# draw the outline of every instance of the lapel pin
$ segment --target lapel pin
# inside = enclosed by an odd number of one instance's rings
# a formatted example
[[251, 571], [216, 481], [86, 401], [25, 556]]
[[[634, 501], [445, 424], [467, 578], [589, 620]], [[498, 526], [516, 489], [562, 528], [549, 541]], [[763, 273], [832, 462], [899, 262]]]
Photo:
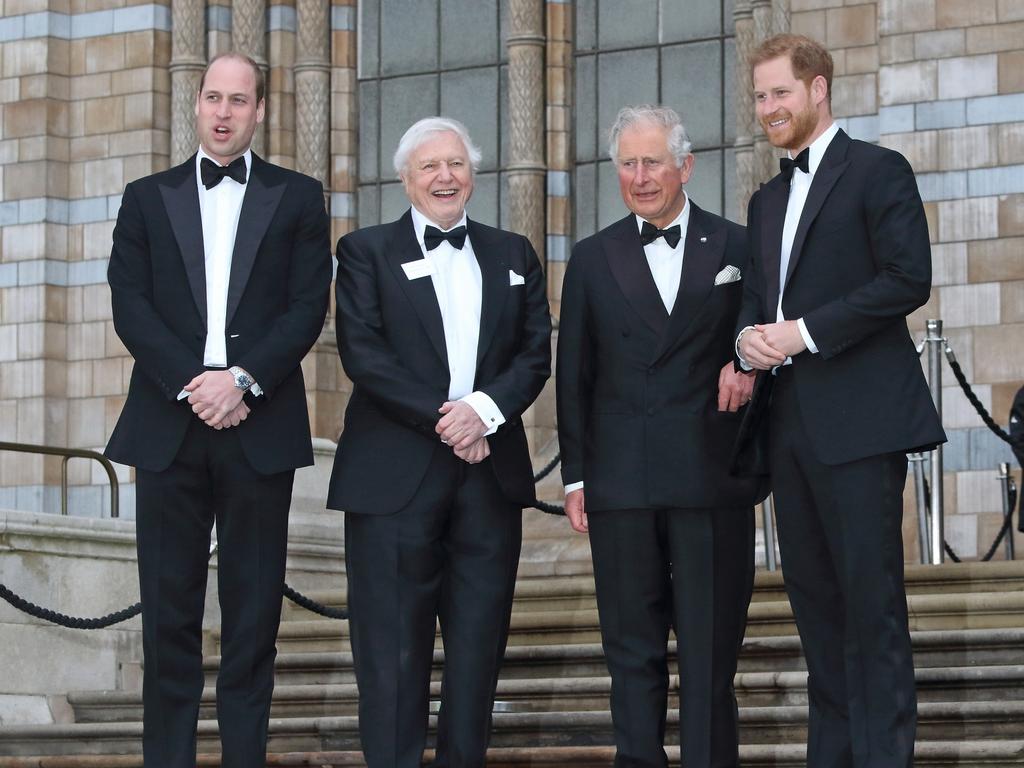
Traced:
[[700, 242], [702, 243], [706, 243], [707, 239], [707, 237], [705, 236], [701, 236], [700, 238]]

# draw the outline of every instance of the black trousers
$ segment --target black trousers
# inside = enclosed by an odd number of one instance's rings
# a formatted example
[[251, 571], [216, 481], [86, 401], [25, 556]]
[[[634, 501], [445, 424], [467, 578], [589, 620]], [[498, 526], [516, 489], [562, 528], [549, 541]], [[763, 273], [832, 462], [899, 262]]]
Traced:
[[793, 609], [808, 666], [809, 720], [808, 765], [817, 768], [904, 768], [912, 765], [916, 724], [916, 692], [904, 583], [904, 555], [902, 537], [902, 497], [908, 463], [904, 454], [887, 454], [839, 465], [822, 465], [811, 452], [791, 371], [783, 369], [775, 382], [770, 417], [772, 476], [785, 586]]
[[752, 508], [726, 509], [649, 509], [588, 512], [588, 519], [603, 647], [612, 682], [611, 707], [616, 749], [615, 768], [664, 768], [668, 765], [664, 749], [668, 684], [667, 644], [669, 629], [674, 627], [678, 643], [678, 672], [680, 679], [680, 740], [683, 764], [689, 768], [730, 768], [738, 766], [738, 715], [733, 683], [752, 590], [754, 524]]
[[435, 453], [423, 484], [407, 507], [391, 515], [345, 514], [345, 532], [350, 632], [359, 694], [359, 732], [368, 768], [420, 768], [427, 737], [430, 680], [436, 624], [439, 620], [445, 653], [435, 764], [436, 768], [481, 768], [485, 763], [497, 679], [507, 639], [522, 533], [521, 509], [504, 498], [488, 460], [469, 466], [442, 445]]
[[267, 476], [256, 473], [244, 458], [236, 429], [213, 430], [196, 419], [190, 426], [177, 457], [167, 470], [160, 472], [137, 471], [137, 540], [142, 610], [144, 665], [144, 763], [147, 768], [194, 768], [196, 761], [196, 726], [204, 679], [202, 668], [202, 630], [211, 530], [216, 523], [218, 543], [218, 588], [222, 620], [222, 658], [217, 680], [217, 709], [224, 768], [255, 768], [265, 765], [267, 733], [285, 569], [288, 520], [293, 471]]

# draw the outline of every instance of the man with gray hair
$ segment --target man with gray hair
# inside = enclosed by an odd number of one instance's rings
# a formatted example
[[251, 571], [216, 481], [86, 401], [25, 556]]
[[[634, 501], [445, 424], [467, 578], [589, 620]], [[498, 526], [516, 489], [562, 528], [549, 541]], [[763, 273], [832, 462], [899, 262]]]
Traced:
[[663, 768], [668, 765], [664, 747], [668, 685], [667, 642], [671, 626], [677, 636], [682, 763], [688, 768], [738, 766], [737, 710], [733, 682], [753, 581], [753, 505], [764, 495], [754, 479], [728, 477], [729, 460], [743, 409], [750, 397], [753, 378], [734, 371], [732, 343], [747, 255], [745, 228], [700, 209], [683, 190], [695, 163], [681, 118], [671, 108], [648, 106], [622, 108], [610, 134], [610, 155], [617, 168], [621, 196], [630, 214], [574, 247], [563, 283], [557, 363], [558, 422], [567, 517], [576, 532], [589, 532], [603, 645], [612, 683], [611, 700], [617, 768]]
[[435, 625], [439, 619], [445, 654], [434, 766], [476, 768], [484, 766], [497, 678], [506, 642], [521, 542], [521, 508], [535, 504], [535, 488], [522, 415], [539, 394], [550, 373], [550, 317], [541, 265], [527, 238], [468, 220], [466, 211], [480, 154], [459, 122], [435, 116], [415, 123], [402, 137], [393, 162], [412, 206], [399, 220], [342, 236], [337, 248], [336, 317], [339, 354], [353, 385], [330, 484], [328, 507], [344, 510], [350, 632], [359, 694], [360, 735], [368, 768], [420, 768], [426, 740]]

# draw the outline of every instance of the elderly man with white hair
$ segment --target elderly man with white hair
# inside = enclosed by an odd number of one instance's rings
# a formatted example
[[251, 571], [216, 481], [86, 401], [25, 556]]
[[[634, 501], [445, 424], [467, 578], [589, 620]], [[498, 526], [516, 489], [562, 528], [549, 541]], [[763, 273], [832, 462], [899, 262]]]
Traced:
[[327, 507], [345, 511], [349, 622], [359, 694], [360, 735], [368, 768], [420, 768], [427, 734], [435, 623], [439, 619], [445, 657], [434, 766], [476, 768], [485, 764], [494, 694], [507, 636], [522, 533], [521, 509], [536, 502], [533, 475], [522, 418], [550, 375], [550, 318], [542, 269], [528, 239], [466, 218], [480, 153], [459, 121], [432, 116], [413, 124], [402, 138], [393, 162], [412, 206], [399, 220], [342, 236], [337, 247], [336, 318], [339, 355], [353, 385], [331, 479]]

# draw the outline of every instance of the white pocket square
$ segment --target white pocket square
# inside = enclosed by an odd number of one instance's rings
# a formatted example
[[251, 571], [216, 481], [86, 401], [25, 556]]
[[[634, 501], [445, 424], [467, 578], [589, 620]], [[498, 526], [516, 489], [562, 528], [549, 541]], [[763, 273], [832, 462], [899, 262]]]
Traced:
[[517, 273], [510, 269], [509, 272], [509, 286], [521, 285], [525, 285], [525, 280], [523, 276]]
[[741, 272], [737, 267], [730, 265], [725, 267], [716, 275], [714, 283], [715, 286], [726, 284], [739, 281], [741, 278]]

